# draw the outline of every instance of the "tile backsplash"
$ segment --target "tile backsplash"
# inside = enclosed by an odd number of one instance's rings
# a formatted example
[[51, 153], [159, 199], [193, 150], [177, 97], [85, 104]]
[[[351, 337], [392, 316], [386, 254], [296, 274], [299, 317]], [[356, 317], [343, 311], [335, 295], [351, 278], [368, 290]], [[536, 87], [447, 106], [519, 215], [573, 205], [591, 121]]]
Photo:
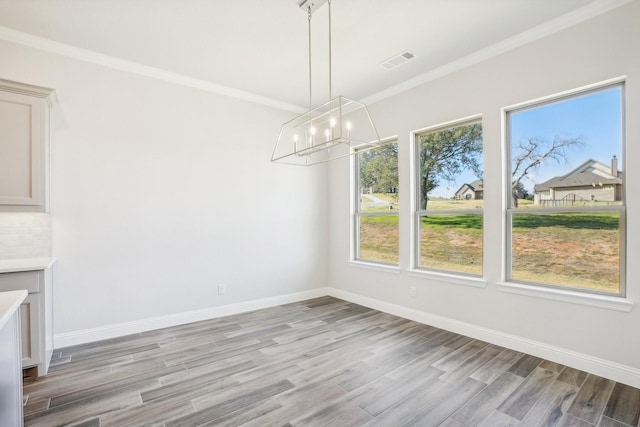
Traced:
[[0, 260], [48, 257], [52, 255], [51, 248], [51, 219], [49, 214], [45, 213], [24, 213], [0, 212]]

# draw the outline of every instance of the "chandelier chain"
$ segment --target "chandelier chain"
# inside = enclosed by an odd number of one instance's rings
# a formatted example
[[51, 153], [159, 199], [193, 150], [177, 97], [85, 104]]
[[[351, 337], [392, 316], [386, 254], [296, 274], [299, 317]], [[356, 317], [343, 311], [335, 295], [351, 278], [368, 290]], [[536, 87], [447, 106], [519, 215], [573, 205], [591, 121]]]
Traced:
[[331, 6], [332, 0], [328, 0], [328, 37], [329, 53], [328, 57], [329, 73], [329, 100], [333, 99], [332, 94], [332, 33], [331, 28], [332, 30], [331, 15], [332, 17], [331, 10]]
[[308, 57], [309, 61], [308, 65], [309, 81], [309, 109], [313, 108], [312, 107], [312, 61], [311, 54], [312, 56], [311, 47], [311, 20], [312, 16], [311, 5], [308, 8]]

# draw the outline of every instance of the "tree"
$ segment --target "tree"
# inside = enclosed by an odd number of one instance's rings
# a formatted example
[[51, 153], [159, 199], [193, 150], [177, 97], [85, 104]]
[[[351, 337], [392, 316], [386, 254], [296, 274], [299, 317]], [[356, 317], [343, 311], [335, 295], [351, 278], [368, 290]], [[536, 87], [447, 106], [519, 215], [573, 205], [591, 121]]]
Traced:
[[480, 180], [482, 176], [481, 167], [482, 143], [482, 127], [480, 122], [474, 124], [458, 126], [434, 132], [419, 136], [420, 194], [420, 210], [426, 210], [428, 201], [428, 194], [439, 185], [440, 180], [455, 181], [456, 177], [465, 169], [471, 169]]
[[526, 199], [529, 197], [529, 193], [527, 189], [524, 186], [522, 182], [521, 182], [514, 185], [516, 186], [512, 188], [513, 193], [517, 196], [518, 199]]
[[530, 173], [551, 160], [555, 160], [558, 163], [567, 160], [567, 149], [574, 148], [585, 145], [582, 137], [566, 138], [561, 138], [556, 136], [551, 143], [540, 137], [532, 137], [520, 140], [513, 150], [515, 154], [512, 165], [512, 192], [513, 207], [518, 207], [518, 190], [523, 188], [523, 180], [529, 177]]
[[380, 147], [360, 153], [359, 166], [360, 164], [360, 187], [373, 188], [374, 192], [378, 192], [383, 193], [398, 188], [398, 147], [397, 143], [389, 143]]

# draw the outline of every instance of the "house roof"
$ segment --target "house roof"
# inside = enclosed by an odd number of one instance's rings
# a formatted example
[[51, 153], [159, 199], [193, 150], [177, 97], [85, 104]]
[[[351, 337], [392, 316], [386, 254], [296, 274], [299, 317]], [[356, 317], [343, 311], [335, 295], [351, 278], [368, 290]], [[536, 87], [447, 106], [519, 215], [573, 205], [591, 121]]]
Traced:
[[455, 193], [456, 195], [463, 191], [465, 188], [469, 188], [472, 191], [483, 191], [484, 188], [482, 179], [477, 179], [470, 183], [464, 183]]
[[590, 159], [565, 175], [552, 178], [542, 183], [534, 185], [534, 191], [544, 191], [553, 188], [559, 188], [580, 187], [593, 185], [618, 184], [622, 184], [622, 180], [620, 177], [620, 172], [618, 172], [618, 177], [614, 177], [611, 173], [610, 168], [602, 163], [592, 159]]
[[475, 191], [479, 191], [484, 189], [484, 186], [483, 179], [477, 179], [470, 183], [470, 185], [474, 190]]

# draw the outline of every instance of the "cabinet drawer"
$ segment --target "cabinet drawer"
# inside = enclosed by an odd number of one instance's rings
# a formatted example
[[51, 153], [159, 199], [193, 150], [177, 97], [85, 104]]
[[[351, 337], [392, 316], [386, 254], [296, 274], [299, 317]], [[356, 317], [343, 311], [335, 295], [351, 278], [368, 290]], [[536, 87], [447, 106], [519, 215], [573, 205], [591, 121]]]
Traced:
[[0, 291], [26, 290], [30, 293], [36, 293], [40, 291], [41, 275], [41, 271], [26, 271], [28, 272], [5, 273], [0, 274]]

